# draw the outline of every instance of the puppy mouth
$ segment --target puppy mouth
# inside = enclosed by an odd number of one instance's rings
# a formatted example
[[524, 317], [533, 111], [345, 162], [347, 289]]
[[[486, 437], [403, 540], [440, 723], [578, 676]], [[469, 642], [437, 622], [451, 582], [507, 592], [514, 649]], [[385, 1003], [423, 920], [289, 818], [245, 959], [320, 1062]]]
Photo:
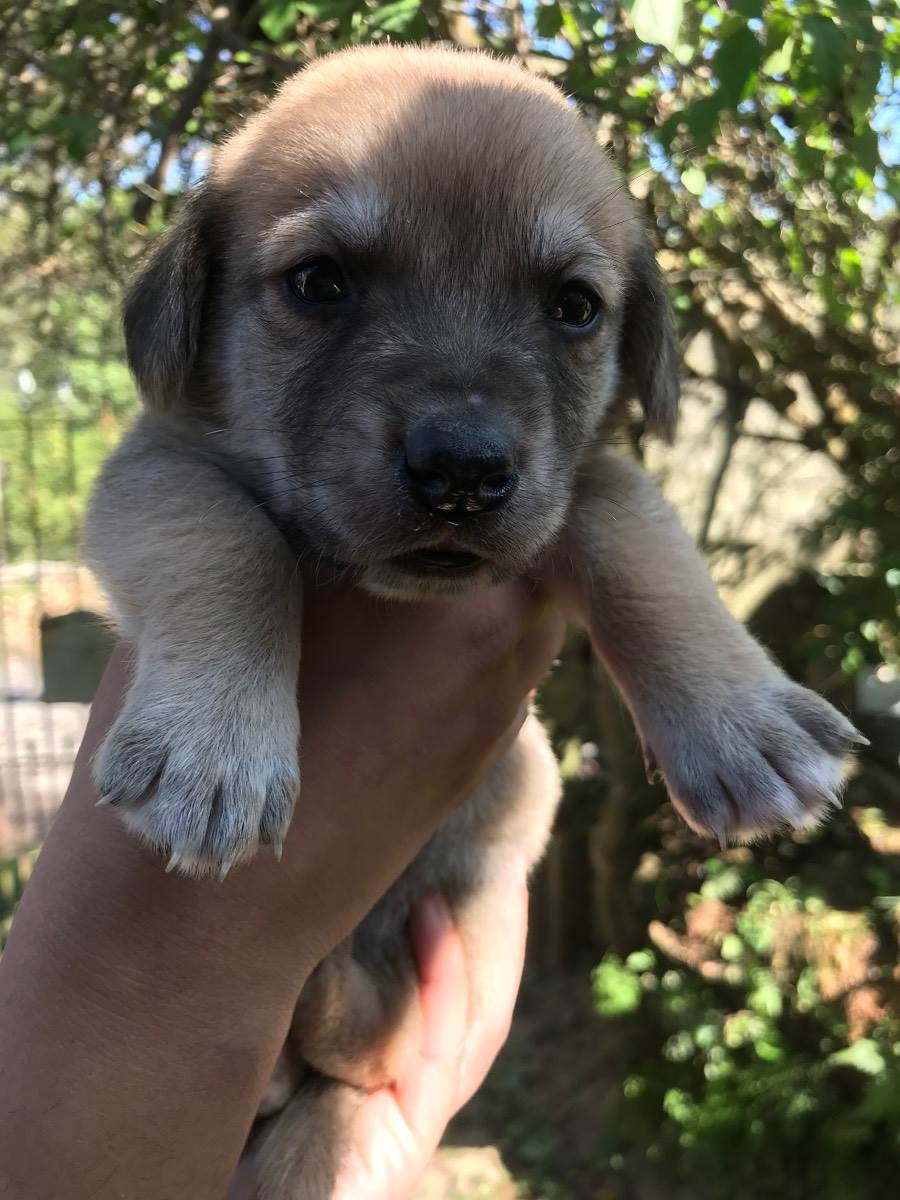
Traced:
[[471, 573], [487, 561], [482, 557], [451, 542], [445, 542], [433, 547], [424, 548], [393, 557], [389, 562], [402, 570], [421, 575], [445, 575], [449, 574], [460, 575]]

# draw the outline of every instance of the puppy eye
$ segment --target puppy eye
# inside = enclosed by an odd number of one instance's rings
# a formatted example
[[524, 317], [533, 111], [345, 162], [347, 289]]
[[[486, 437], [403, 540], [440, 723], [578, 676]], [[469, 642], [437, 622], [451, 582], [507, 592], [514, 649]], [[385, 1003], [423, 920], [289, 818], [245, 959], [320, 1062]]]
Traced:
[[548, 313], [552, 321], [575, 328], [584, 328], [592, 324], [600, 311], [601, 304], [596, 294], [584, 285], [577, 283], [567, 283], [560, 288], [551, 302]]
[[321, 258], [292, 267], [286, 274], [286, 280], [291, 291], [297, 298], [305, 303], [318, 305], [339, 303], [348, 297], [349, 291], [346, 279], [339, 265], [331, 259]]

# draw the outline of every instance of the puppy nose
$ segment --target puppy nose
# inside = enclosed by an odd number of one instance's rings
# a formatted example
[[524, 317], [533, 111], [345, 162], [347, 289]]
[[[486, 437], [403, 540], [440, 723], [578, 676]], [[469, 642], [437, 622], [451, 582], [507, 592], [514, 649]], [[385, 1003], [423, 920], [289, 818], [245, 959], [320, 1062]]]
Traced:
[[407, 438], [405, 446], [407, 482], [411, 493], [424, 506], [449, 518], [459, 518], [497, 509], [509, 500], [518, 482], [509, 438], [495, 427], [464, 422], [441, 424], [431, 420], [416, 425]]

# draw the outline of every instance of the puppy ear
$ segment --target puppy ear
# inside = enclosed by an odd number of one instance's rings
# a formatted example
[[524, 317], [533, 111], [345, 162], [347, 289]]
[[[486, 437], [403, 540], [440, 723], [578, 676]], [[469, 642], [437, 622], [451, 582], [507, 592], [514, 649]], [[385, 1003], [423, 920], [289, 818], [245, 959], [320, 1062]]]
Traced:
[[126, 298], [124, 308], [124, 329], [128, 360], [145, 404], [152, 408], [167, 409], [177, 404], [183, 395], [196, 357], [209, 262], [207, 230], [208, 196], [202, 187], [187, 195], [175, 224], [166, 232], [151, 252]]
[[642, 234], [630, 262], [620, 347], [621, 365], [624, 376], [633, 383], [645, 414], [649, 430], [670, 443], [675, 432], [680, 389], [678, 356], [671, 311], [666, 294], [664, 282], [649, 240]]

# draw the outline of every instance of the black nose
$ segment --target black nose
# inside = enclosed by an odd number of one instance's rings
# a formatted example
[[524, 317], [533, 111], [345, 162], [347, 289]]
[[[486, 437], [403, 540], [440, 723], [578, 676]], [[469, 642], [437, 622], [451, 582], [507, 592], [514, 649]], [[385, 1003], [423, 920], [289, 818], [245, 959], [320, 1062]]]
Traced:
[[514, 471], [513, 453], [509, 438], [497, 428], [468, 422], [442, 424], [434, 421], [423, 421], [411, 431], [405, 443], [406, 467], [409, 490], [424, 506], [449, 518], [459, 518], [496, 509], [506, 503], [515, 489], [518, 479]]

